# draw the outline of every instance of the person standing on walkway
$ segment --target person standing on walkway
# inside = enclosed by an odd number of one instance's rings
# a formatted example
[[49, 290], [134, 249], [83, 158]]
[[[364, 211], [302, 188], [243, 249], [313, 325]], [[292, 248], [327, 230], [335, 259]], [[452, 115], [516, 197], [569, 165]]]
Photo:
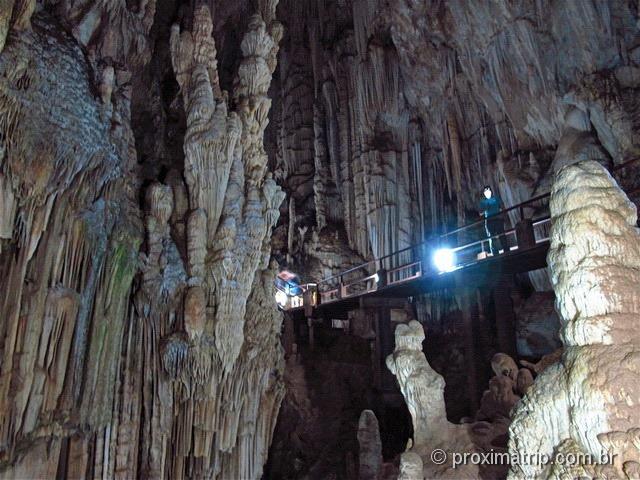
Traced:
[[504, 221], [501, 213], [501, 201], [499, 197], [493, 194], [491, 187], [487, 185], [483, 190], [484, 197], [480, 203], [480, 214], [485, 219], [484, 223], [486, 235], [489, 239], [491, 253], [496, 256], [501, 248], [506, 252], [508, 247], [504, 230]]

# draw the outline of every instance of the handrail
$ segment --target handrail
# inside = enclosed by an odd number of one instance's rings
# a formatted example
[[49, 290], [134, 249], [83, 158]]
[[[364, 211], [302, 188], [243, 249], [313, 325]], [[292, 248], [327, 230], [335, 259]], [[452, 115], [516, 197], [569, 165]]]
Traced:
[[624, 168], [630, 164], [634, 163], [640, 160], [640, 157], [636, 158], [629, 160], [626, 161], [621, 164], [613, 166], [612, 169], [614, 172], [620, 169]]
[[494, 235], [490, 237], [485, 237], [481, 239], [456, 247], [451, 250], [454, 252], [458, 252], [464, 250], [468, 248], [485, 242], [489, 240], [489, 239], [498, 238], [502, 236], [506, 236], [508, 235], [515, 234], [516, 230], [512, 228], [501, 233]]
[[375, 260], [371, 261], [369, 261], [359, 265], [351, 268], [338, 274], [333, 277], [329, 277], [331, 278], [343, 276], [353, 272], [361, 269], [367, 266], [369, 266], [369, 264], [375, 263]]
[[488, 216], [481, 219], [468, 224], [450, 231], [444, 233], [439, 237], [446, 237], [467, 229], [474, 226], [479, 225], [484, 223], [486, 219], [495, 218], [499, 216], [503, 216], [510, 211], [524, 207], [531, 203], [541, 200], [550, 196], [550, 192], [547, 192], [510, 207], [504, 209], [497, 213]]
[[[497, 213], [457, 228], [438, 235], [433, 235], [420, 243], [411, 245], [383, 256], [356, 266], [332, 276], [320, 280], [316, 285], [326, 284], [334, 280], [338, 279], [342, 282], [342, 277], [371, 265], [382, 265], [383, 261], [411, 250], [422, 247], [432, 242], [436, 242], [443, 239], [471, 228], [485, 223], [486, 219], [500, 217], [516, 209], [522, 209], [528, 205], [546, 198], [550, 197], [551, 193], [547, 192], [512, 206], [503, 209]], [[610, 172], [615, 172], [624, 168], [631, 164], [640, 160], [640, 156], [612, 167]], [[548, 217], [543, 217], [531, 221], [536, 222], [544, 221]], [[502, 235], [507, 235], [513, 233], [513, 229], [502, 233]], [[457, 250], [464, 246], [455, 247]], [[472, 245], [473, 243], [466, 246]]]

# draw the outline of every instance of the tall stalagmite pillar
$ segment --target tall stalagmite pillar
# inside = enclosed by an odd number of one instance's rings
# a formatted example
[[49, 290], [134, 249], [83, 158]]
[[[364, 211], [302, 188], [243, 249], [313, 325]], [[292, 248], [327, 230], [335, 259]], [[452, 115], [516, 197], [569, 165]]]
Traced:
[[604, 167], [593, 161], [585, 161], [560, 169], [553, 186], [550, 207], [553, 222], [548, 260], [557, 300], [556, 307], [562, 319], [561, 336], [565, 349], [560, 361], [543, 372], [517, 407], [511, 427], [509, 449], [514, 454], [574, 455], [577, 465], [528, 463], [512, 466], [509, 478], [595, 478], [637, 478], [640, 467], [638, 436], [640, 425], [640, 354], [640, 236], [636, 227], [637, 210]]

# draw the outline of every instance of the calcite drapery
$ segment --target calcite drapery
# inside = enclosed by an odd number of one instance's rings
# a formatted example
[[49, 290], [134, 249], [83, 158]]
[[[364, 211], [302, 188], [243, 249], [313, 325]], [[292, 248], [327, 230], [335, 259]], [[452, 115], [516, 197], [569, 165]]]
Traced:
[[[243, 45], [246, 56], [235, 88], [236, 130], [214, 134], [216, 122], [206, 115], [207, 99], [193, 100], [188, 92], [208, 94], [202, 69], [194, 69], [195, 82], [184, 87], [189, 131], [185, 141], [187, 189], [176, 169], [142, 184], [136, 164], [130, 112], [131, 89], [151, 55], [149, 32], [155, 16], [155, 0], [128, 1], [62, 2], [48, 4], [29, 22], [34, 2], [5, 2], [0, 9], [0, 20], [13, 30], [6, 45], [1, 24], [0, 91], [0, 290], [1, 375], [0, 380], [0, 475], [21, 478], [60, 476], [74, 478], [186, 477], [259, 478], [283, 394], [283, 355], [278, 338], [282, 319], [273, 302], [274, 265], [269, 265], [269, 232], [277, 217], [282, 194], [267, 170], [261, 143], [269, 104], [267, 93], [281, 29], [274, 20], [275, 1], [259, 2], [270, 31], [259, 17], [253, 19]], [[216, 293], [214, 282], [216, 254], [248, 272], [242, 283], [242, 310], [233, 310], [235, 339], [215, 339]], [[229, 188], [208, 182], [209, 165], [196, 172], [198, 147], [214, 150], [207, 141], [231, 142], [237, 139], [229, 157]], [[195, 23], [202, 41], [192, 58], [211, 57], [211, 23], [201, 8], [203, 21]], [[208, 232], [209, 208], [224, 218], [226, 230]], [[233, 229], [239, 234], [229, 242], [224, 233]], [[201, 180], [205, 193], [193, 199]], [[236, 211], [238, 197], [248, 198]], [[147, 240], [137, 256], [145, 231]], [[143, 206], [144, 216], [139, 214], [138, 199]]]
[[[130, 311], [129, 295], [143, 229], [131, 193], [133, 137], [128, 124], [130, 89], [118, 75], [104, 91], [103, 104], [98, 97], [83, 49], [44, 11], [21, 25], [33, 28], [14, 28], [0, 55], [0, 118], [2, 197], [2, 251], [0, 257], [0, 336], [3, 340], [0, 349], [0, 412], [0, 469], [9, 476], [24, 477], [56, 476], [56, 469], [81, 478], [94, 471], [96, 476], [112, 476], [115, 465], [109, 440], [116, 418], [118, 371], [124, 331]], [[35, 2], [3, 2], [3, 7], [14, 5], [14, 20], [34, 6]], [[4, 9], [0, 18], [6, 20]]]
[[510, 430], [510, 452], [522, 454], [540, 453], [551, 457], [557, 453], [572, 454], [579, 460], [574, 465], [524, 464], [511, 466], [510, 478], [555, 478], [559, 475], [617, 478], [635, 478], [640, 467], [640, 452], [636, 441], [640, 425], [640, 387], [637, 380], [640, 369], [638, 322], [640, 318], [640, 247], [636, 208], [621, 190], [606, 169], [594, 161], [585, 161], [563, 168], [557, 175], [552, 189], [551, 210], [553, 222], [548, 260], [557, 297], [556, 306], [562, 320], [561, 336], [565, 349], [559, 361], [539, 376], [517, 409]]

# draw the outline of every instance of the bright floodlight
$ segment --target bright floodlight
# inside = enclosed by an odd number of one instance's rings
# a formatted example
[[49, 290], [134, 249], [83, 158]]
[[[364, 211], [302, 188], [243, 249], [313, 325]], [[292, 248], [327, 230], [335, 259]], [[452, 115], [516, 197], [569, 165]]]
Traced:
[[433, 262], [437, 269], [441, 272], [449, 272], [454, 270], [456, 266], [455, 263], [455, 255], [453, 250], [446, 248], [442, 248], [435, 251], [433, 255]]
[[275, 299], [278, 305], [282, 308], [286, 307], [287, 303], [288, 297], [285, 292], [284, 292], [280, 290], [276, 290], [275, 297]]

